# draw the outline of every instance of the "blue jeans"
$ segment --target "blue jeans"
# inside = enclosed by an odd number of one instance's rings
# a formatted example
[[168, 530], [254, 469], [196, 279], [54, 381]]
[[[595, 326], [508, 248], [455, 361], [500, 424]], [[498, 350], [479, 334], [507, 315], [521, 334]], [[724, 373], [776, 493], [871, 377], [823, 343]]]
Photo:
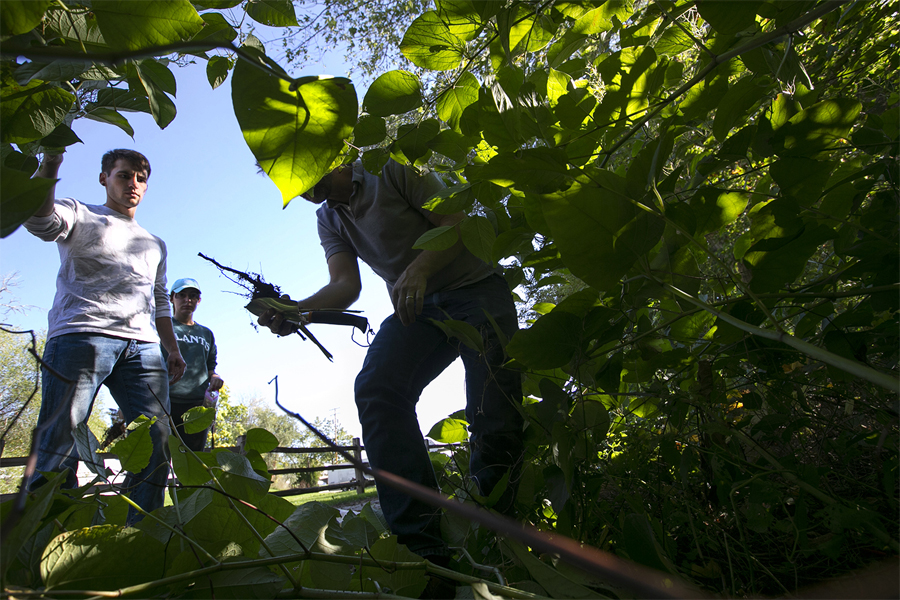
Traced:
[[[159, 418], [150, 430], [153, 449], [149, 465], [137, 474], [128, 474], [125, 483], [130, 499], [147, 511], [162, 507], [168, 474], [166, 451], [169, 429], [165, 415], [169, 411], [168, 374], [158, 343], [142, 342], [97, 334], [77, 333], [58, 336], [47, 340], [43, 356], [45, 363], [65, 377], [75, 381], [74, 392], [68, 397], [68, 385], [42, 368], [42, 401], [38, 424], [42, 425], [51, 420], [59, 408], [65, 404], [56, 420], [44, 432], [39, 443], [37, 471], [58, 472], [69, 469], [65, 487], [77, 487], [76, 469], [79, 458], [72, 432], [79, 423], [86, 423], [101, 383], [107, 387], [128, 423], [141, 415]], [[132, 508], [129, 512], [129, 522], [135, 521], [135, 512]], [[44, 478], [36, 478], [31, 487], [40, 485]]]
[[[355, 393], [367, 456], [371, 465], [434, 489], [438, 487], [415, 411], [422, 390], [460, 355], [466, 372], [467, 416], [470, 434], [470, 473], [476, 481], [482, 494], [487, 495], [506, 472], [512, 469], [510, 484], [498, 509], [507, 510], [511, 508], [523, 446], [522, 438], [523, 420], [520, 412], [522, 389], [520, 372], [502, 368], [505, 357], [503, 348], [484, 311], [490, 313], [508, 339], [518, 328], [517, 313], [507, 284], [498, 274], [457, 290], [436, 292], [426, 297], [423, 310], [414, 323], [406, 327], [393, 315], [383, 322], [369, 349], [362, 369], [356, 380]], [[385, 485], [377, 484], [381, 507], [392, 532], [415, 553], [422, 555], [440, 555], [448, 552], [440, 533], [440, 510], [418, 501]], [[449, 319], [467, 322], [482, 332], [486, 353], [482, 355], [453, 339], [449, 340], [429, 319], [442, 320]]]

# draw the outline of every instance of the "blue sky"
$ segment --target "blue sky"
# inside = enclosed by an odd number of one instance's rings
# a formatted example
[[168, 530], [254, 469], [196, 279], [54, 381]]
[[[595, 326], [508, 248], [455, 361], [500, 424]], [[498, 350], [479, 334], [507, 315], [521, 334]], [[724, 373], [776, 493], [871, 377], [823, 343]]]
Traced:
[[[283, 209], [280, 194], [272, 182], [257, 173], [254, 157], [244, 142], [231, 106], [231, 78], [216, 90], [211, 90], [205, 75], [205, 63], [182, 68], [172, 67], [177, 79], [177, 118], [163, 131], [145, 113], [125, 113], [135, 131], [134, 140], [118, 128], [80, 118], [72, 127], [84, 143], [71, 146], [65, 155], [55, 196], [72, 197], [89, 204], [103, 204], [105, 190], [99, 185], [100, 157], [106, 150], [120, 147], [137, 149], [148, 156], [152, 167], [149, 188], [137, 212], [137, 221], [168, 244], [168, 284], [182, 277], [194, 277], [202, 287], [202, 301], [194, 318], [214, 331], [219, 351], [219, 371], [234, 399], [248, 401], [256, 396], [273, 403], [275, 390], [268, 382], [278, 375], [280, 401], [308, 419], [336, 417], [349, 433], [360, 435], [353, 395], [353, 383], [366, 352], [352, 341], [349, 327], [318, 325], [310, 329], [335, 357], [331, 364], [313, 344], [296, 336], [280, 339], [265, 330], [254, 330], [255, 319], [243, 307], [242, 289], [220, 275], [215, 267], [196, 255], [200, 252], [236, 269], [260, 273], [295, 298], [303, 298], [327, 283], [327, 268], [316, 231], [314, 206], [298, 198]], [[34, 306], [24, 315], [10, 315], [4, 320], [21, 328], [46, 329], [48, 310], [52, 304], [59, 261], [56, 244], [42, 242], [21, 228], [0, 242], [0, 274], [18, 273], [14, 296], [20, 303]], [[420, 424], [425, 434], [435, 422], [465, 406], [462, 364], [458, 360], [423, 393], [419, 408]], [[353, 308], [361, 310], [375, 328], [392, 310], [384, 283], [362, 263], [363, 293]], [[338, 63], [304, 69], [304, 73], [343, 75], [348, 70]], [[360, 100], [365, 92], [354, 79]]]

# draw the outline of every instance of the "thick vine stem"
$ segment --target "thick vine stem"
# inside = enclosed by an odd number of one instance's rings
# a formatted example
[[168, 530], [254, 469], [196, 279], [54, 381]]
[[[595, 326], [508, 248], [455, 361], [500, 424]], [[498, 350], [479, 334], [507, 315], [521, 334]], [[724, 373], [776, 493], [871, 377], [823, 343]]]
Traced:
[[308, 76], [293, 78], [271, 67], [246, 51], [245, 49], [230, 42], [193, 42], [187, 41], [137, 50], [96, 53], [75, 53], [49, 47], [31, 47], [23, 48], [0, 44], [0, 58], [9, 59], [20, 56], [31, 59], [42, 58], [47, 59], [80, 61], [103, 64], [114, 67], [128, 60], [150, 58], [191, 51], [206, 51], [214, 49], [222, 49], [230, 51], [257, 68], [290, 84], [290, 90], [295, 91], [303, 84], [318, 80], [318, 76]]

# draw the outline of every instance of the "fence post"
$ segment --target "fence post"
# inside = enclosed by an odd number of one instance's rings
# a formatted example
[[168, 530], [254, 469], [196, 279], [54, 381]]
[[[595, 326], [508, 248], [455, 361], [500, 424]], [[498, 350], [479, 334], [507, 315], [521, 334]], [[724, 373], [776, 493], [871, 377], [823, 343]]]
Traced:
[[[365, 493], [365, 475], [359, 467], [355, 467], [355, 474], [357, 481], [357, 492], [359, 496]], [[360, 438], [354, 436], [353, 441], [353, 454], [358, 464], [362, 462]]]

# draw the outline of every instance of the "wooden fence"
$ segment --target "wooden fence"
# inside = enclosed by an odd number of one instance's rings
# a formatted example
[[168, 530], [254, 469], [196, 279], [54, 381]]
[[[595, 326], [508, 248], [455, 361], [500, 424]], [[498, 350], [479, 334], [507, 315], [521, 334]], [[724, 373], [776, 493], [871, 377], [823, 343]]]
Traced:
[[[363, 494], [366, 488], [374, 485], [374, 480], [366, 478], [362, 470], [350, 464], [334, 464], [312, 467], [304, 467], [277, 469], [272, 469], [268, 472], [273, 476], [350, 469], [355, 469], [355, 480], [341, 483], [320, 486], [271, 491], [276, 496], [290, 496], [321, 492], [331, 490], [342, 490], [355, 488], [358, 494]], [[277, 447], [270, 453], [295, 454], [327, 454], [335, 452], [335, 448], [301, 448]], [[336, 448], [352, 455], [357, 461], [362, 462], [362, 453], [364, 449], [359, 438], [353, 438], [352, 445], [346, 446], [340, 446]], [[0, 469], [10, 467], [24, 467], [29, 457], [7, 457], [0, 459]], [[118, 458], [115, 454], [107, 453], [98, 453], [97, 457], [102, 460]], [[239, 447], [223, 447], [223, 449], [241, 453], [244, 448]], [[1, 494], [0, 502], [12, 498], [15, 494]], [[101, 483], [99, 487], [101, 491], [107, 491], [112, 487]]]

